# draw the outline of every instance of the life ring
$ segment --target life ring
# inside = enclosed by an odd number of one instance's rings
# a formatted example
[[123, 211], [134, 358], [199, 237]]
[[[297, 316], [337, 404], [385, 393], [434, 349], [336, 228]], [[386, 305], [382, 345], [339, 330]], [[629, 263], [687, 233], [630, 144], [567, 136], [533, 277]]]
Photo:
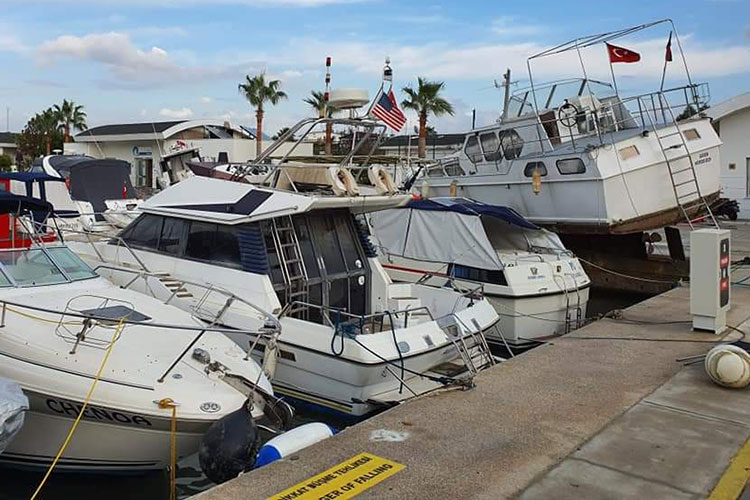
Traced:
[[720, 345], [711, 349], [706, 356], [705, 361], [705, 369], [710, 378], [716, 383], [725, 387], [738, 388], [742, 388], [750, 385], [750, 354], [742, 348], [732, 345]]
[[340, 196], [356, 196], [360, 194], [358, 185], [349, 170], [339, 167], [331, 167], [327, 169], [327, 175], [329, 183], [335, 195]]
[[389, 172], [380, 166], [373, 166], [368, 169], [368, 177], [370, 181], [375, 187], [378, 194], [395, 194], [398, 190], [393, 179], [393, 178]]

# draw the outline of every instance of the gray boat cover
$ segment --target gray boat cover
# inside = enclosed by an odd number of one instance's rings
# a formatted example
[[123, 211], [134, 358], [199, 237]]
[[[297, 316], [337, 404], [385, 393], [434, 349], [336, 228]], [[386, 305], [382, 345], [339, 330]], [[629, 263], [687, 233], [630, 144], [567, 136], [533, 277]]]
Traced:
[[422, 261], [453, 263], [488, 270], [503, 269], [504, 265], [498, 253], [528, 252], [541, 248], [564, 252], [564, 247], [557, 236], [528, 222], [515, 212], [507, 208], [488, 206], [494, 209], [480, 213], [476, 211], [456, 210], [455, 205], [449, 204], [442, 210], [437, 208], [438, 204], [411, 203], [405, 207], [374, 212], [369, 216], [374, 238], [381, 252]]
[[24, 420], [24, 411], [29, 410], [29, 401], [22, 391], [20, 385], [7, 379], [0, 378], [0, 453], [3, 453], [10, 444], [13, 439], [22, 428]]

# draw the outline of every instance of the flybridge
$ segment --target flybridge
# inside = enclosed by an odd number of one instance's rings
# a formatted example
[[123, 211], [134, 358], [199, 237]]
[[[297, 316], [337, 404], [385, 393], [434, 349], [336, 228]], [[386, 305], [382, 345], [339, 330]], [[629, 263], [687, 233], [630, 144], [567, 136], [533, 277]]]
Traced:
[[[222, 224], [236, 224], [262, 220], [305, 212], [316, 209], [347, 208], [355, 212], [363, 212], [385, 208], [392, 208], [405, 204], [411, 199], [411, 195], [340, 197], [297, 193], [213, 178], [195, 176], [185, 180], [156, 195], [143, 204], [141, 208], [142, 212], [192, 219], [203, 219]], [[188, 204], [185, 200], [191, 200]]]

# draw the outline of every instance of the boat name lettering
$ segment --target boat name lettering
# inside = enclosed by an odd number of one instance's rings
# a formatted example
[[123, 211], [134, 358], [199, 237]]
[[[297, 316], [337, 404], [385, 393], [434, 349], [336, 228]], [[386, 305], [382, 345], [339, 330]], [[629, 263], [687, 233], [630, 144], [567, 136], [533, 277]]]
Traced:
[[703, 152], [698, 155], [699, 159], [694, 161], [694, 165], [699, 165], [711, 162], [713, 160], [708, 152]]
[[[145, 417], [138, 415], [130, 415], [115, 411], [106, 410], [101, 408], [87, 406], [83, 412], [83, 417], [92, 420], [107, 421], [151, 427], [152, 423]], [[55, 400], [50, 398], [46, 400], [46, 404], [49, 409], [56, 413], [77, 417], [81, 411], [83, 405], [64, 401]]]
[[324, 500], [339, 498], [350, 498], [359, 494], [401, 470], [406, 467], [396, 462], [367, 453], [363, 453], [345, 462], [339, 464], [309, 479], [275, 495], [269, 498], [276, 500], [305, 500], [309, 499]]

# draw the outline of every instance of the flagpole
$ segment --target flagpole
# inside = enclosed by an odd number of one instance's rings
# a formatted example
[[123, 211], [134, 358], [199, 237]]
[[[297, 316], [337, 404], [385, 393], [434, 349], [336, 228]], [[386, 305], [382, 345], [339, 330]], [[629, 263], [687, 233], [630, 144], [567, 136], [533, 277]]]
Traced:
[[671, 57], [671, 46], [672, 30], [670, 33], [667, 45], [667, 49], [665, 49], [669, 52], [665, 54], [662, 77], [661, 79], [660, 92], [663, 91], [663, 87], [665, 82], [665, 78], [667, 66], [670, 61]]
[[613, 82], [615, 93], [618, 98], [619, 98], [619, 94], [615, 76], [611, 59], [608, 53], [609, 64]]

